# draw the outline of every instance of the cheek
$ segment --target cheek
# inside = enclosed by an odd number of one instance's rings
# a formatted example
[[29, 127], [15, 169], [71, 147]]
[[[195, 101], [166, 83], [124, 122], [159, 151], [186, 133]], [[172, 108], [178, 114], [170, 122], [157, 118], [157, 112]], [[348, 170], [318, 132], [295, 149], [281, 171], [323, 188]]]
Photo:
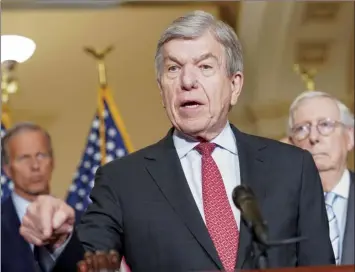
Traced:
[[306, 139], [302, 141], [294, 140], [293, 141], [296, 146], [301, 148], [304, 149], [308, 150], [310, 149], [310, 145], [306, 143], [308, 143], [310, 142]]

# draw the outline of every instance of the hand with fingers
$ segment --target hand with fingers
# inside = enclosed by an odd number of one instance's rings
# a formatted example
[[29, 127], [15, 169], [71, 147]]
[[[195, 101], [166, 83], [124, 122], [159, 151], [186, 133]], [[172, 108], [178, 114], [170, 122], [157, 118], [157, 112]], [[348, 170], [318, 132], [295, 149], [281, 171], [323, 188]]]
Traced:
[[54, 197], [47, 195], [43, 196], [40, 196], [34, 201], [28, 207], [20, 228], [20, 232], [26, 241], [37, 246], [45, 246], [53, 251], [64, 243], [72, 232], [75, 220], [75, 215], [74, 210], [63, 201]]
[[121, 257], [119, 255], [116, 251], [112, 250], [109, 252], [97, 251], [94, 253], [90, 252], [86, 252], [84, 258], [85, 259], [77, 263], [78, 270], [76, 271], [81, 272], [118, 272], [120, 268]]

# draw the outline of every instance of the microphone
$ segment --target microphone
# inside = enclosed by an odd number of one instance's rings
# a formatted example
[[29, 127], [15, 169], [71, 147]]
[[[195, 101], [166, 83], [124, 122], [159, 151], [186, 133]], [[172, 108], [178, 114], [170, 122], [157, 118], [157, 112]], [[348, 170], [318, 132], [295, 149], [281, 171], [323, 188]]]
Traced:
[[245, 220], [254, 233], [255, 237], [260, 243], [264, 245], [268, 245], [268, 230], [267, 226], [262, 217], [261, 213], [257, 204], [256, 198], [252, 190], [248, 186], [244, 185], [239, 185], [233, 190], [232, 197], [234, 203], [241, 213], [242, 218]]

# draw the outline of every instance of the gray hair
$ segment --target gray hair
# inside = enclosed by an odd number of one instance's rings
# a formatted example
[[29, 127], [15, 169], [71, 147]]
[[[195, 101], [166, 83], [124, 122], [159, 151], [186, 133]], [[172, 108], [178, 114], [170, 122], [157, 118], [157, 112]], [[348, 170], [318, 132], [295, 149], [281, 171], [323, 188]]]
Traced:
[[38, 125], [30, 122], [20, 122], [22, 123], [18, 123], [9, 129], [4, 136], [1, 141], [1, 153], [2, 163], [7, 164], [9, 163], [8, 142], [9, 143], [12, 138], [21, 133], [27, 131], [38, 131], [43, 133], [47, 139], [48, 143], [49, 151], [51, 158], [53, 155], [53, 151], [51, 137], [48, 132]]
[[346, 105], [331, 95], [325, 92], [317, 91], [306, 91], [297, 96], [296, 98], [292, 103], [289, 110], [288, 129], [288, 135], [291, 135], [291, 131], [294, 125], [294, 118], [293, 116], [295, 111], [300, 105], [303, 101], [307, 99], [318, 98], [318, 97], [323, 98], [328, 98], [334, 101], [338, 108], [340, 113], [340, 119], [343, 124], [347, 127], [352, 128], [354, 128], [354, 115]]
[[162, 70], [163, 58], [162, 47], [168, 42], [175, 39], [195, 39], [200, 37], [208, 31], [212, 34], [217, 41], [224, 47], [226, 56], [226, 70], [229, 76], [231, 76], [238, 72], [243, 72], [243, 64], [242, 47], [235, 32], [230, 26], [219, 20], [217, 20], [209, 13], [202, 11], [194, 11], [174, 20], [170, 26], [163, 32], [157, 45], [155, 60], [155, 67], [157, 79], [160, 79]]

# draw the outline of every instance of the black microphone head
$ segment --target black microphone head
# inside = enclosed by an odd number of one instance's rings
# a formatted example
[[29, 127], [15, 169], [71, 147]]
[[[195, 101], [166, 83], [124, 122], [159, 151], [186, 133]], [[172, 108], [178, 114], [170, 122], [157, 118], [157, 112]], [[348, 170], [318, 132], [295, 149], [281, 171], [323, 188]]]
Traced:
[[249, 200], [255, 197], [255, 196], [252, 190], [246, 185], [239, 185], [233, 190], [232, 194], [232, 198], [234, 203], [238, 209], [241, 209], [241, 205], [245, 200]]

